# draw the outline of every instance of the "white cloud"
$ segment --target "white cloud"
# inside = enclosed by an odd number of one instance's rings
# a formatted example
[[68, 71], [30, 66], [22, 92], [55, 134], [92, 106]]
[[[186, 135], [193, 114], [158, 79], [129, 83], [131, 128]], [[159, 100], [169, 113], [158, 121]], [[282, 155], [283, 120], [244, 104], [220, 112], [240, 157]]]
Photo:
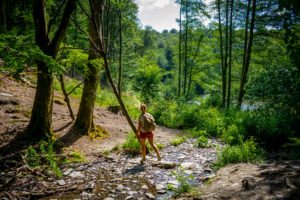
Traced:
[[175, 0], [136, 0], [136, 4], [137, 3], [139, 7], [139, 11], [138, 16], [143, 26], [148, 25], [152, 26], [155, 30], [160, 31], [160, 32], [165, 29], [169, 30], [173, 28], [174, 28], [178, 29], [178, 25], [176, 22], [176, 18], [180, 17], [179, 16], [179, 5], [175, 4]]
[[139, 5], [140, 11], [143, 11], [145, 9], [147, 10], [156, 8], [160, 8], [164, 7], [173, 3], [173, 1], [171, 0], [136, 0], [137, 4]]

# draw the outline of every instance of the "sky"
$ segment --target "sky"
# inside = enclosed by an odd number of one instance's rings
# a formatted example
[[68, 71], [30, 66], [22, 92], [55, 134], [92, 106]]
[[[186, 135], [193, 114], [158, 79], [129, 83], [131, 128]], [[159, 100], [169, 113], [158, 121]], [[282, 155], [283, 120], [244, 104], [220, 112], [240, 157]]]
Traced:
[[161, 32], [165, 29], [170, 30], [174, 28], [178, 29], [178, 25], [176, 22], [176, 18], [180, 17], [179, 16], [179, 10], [180, 8], [178, 4], [176, 4], [174, 0], [136, 0], [137, 5], [138, 3], [139, 11], [138, 16], [140, 20], [142, 26], [148, 25], [152, 26], [152, 28], [160, 32]]
[[[139, 8], [138, 16], [140, 20], [142, 26], [150, 25], [154, 29], [160, 32], [161, 32], [165, 29], [170, 30], [174, 28], [178, 30], [178, 23], [176, 23], [176, 18], [179, 18], [179, 12], [180, 6], [174, 2], [176, 1], [174, 0], [135, 0]], [[211, 1], [212, 0], [205, 0], [203, 1], [207, 3]]]

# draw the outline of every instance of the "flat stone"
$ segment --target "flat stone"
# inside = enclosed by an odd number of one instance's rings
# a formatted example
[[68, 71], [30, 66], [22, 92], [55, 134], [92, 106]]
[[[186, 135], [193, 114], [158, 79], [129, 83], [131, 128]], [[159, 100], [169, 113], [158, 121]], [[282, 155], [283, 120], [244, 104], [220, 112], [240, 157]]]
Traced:
[[128, 196], [124, 199], [126, 200], [133, 199], [133, 196]]
[[74, 169], [69, 168], [71, 169], [67, 169], [63, 174], [65, 176], [69, 175], [73, 170]]
[[65, 181], [63, 180], [58, 180], [57, 183], [58, 185], [62, 186], [66, 185]]
[[139, 194], [135, 191], [130, 191], [127, 193], [131, 196], [135, 196], [133, 195]]
[[74, 171], [68, 175], [71, 177], [74, 178], [84, 178], [84, 174], [82, 172]]
[[161, 168], [166, 169], [171, 169], [176, 167], [177, 165], [176, 163], [168, 161], [162, 161], [158, 162], [152, 163], [152, 166]]
[[150, 199], [155, 199], [155, 196], [154, 195], [150, 193], [146, 193], [145, 195]]
[[154, 187], [156, 187], [156, 190], [161, 190], [165, 188], [165, 186], [160, 184], [158, 184]]
[[192, 170], [191, 170], [185, 170], [184, 173], [189, 175], [194, 173], [193, 172]]
[[181, 167], [184, 169], [192, 169], [196, 167], [198, 165], [196, 163], [192, 162], [185, 162], [181, 164]]
[[157, 190], [157, 193], [160, 194], [164, 194], [168, 191], [164, 190]]
[[167, 182], [170, 184], [173, 185], [179, 185], [179, 182], [176, 180], [172, 180]]
[[148, 189], [148, 186], [146, 185], [144, 185], [140, 188], [146, 190]]
[[114, 200], [114, 198], [110, 197], [108, 197], [103, 200]]
[[120, 185], [117, 186], [117, 190], [119, 190], [119, 191], [124, 189], [124, 186], [120, 184]]
[[15, 96], [14, 95], [6, 93], [1, 93], [0, 91], [0, 96], [11, 97]]

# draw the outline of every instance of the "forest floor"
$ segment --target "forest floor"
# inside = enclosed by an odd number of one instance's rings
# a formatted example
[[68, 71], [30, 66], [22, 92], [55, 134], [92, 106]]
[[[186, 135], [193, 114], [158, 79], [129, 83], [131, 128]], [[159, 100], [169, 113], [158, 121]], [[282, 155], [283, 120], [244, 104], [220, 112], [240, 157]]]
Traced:
[[[0, 170], [0, 199], [104, 199], [108, 200], [117, 199], [203, 199], [207, 200], [218, 199], [299, 199], [300, 193], [300, 161], [286, 161], [283, 156], [270, 157], [267, 161], [261, 164], [255, 164], [245, 163], [228, 165], [216, 172], [211, 168], [211, 164], [217, 157], [217, 148], [198, 148], [194, 146], [197, 139], [188, 139], [183, 143], [176, 147], [169, 144], [177, 137], [184, 135], [182, 131], [159, 126], [155, 132], [155, 140], [165, 146], [162, 150], [163, 161], [157, 162], [154, 153], [147, 156], [148, 161], [144, 164], [139, 163], [140, 156], [132, 155], [121, 152], [112, 153], [108, 156], [103, 155], [103, 151], [112, 149], [117, 145], [121, 146], [125, 141], [127, 133], [130, 129], [124, 116], [112, 113], [105, 108], [95, 107], [95, 123], [109, 132], [108, 136], [99, 140], [91, 140], [89, 136], [80, 136], [73, 134], [70, 130], [72, 126], [72, 121], [69, 116], [67, 108], [63, 101], [63, 95], [59, 92], [55, 91], [53, 111], [53, 129], [56, 134], [67, 141], [68, 150], [79, 150], [90, 161], [85, 163], [78, 163], [66, 165], [61, 168], [63, 174], [60, 178], [48, 171], [42, 171], [28, 168], [23, 162], [19, 163], [15, 156], [10, 154], [15, 150], [9, 148], [3, 151], [3, 147], [13, 142], [15, 137], [22, 133], [29, 121], [31, 108], [34, 100], [35, 89], [29, 86], [6, 77], [0, 76], [0, 164], [7, 167]], [[188, 193], [184, 193], [174, 198], [175, 191], [167, 191], [167, 185], [180, 188], [181, 183], [177, 180], [191, 173], [195, 177], [185, 181], [197, 188]], [[72, 106], [76, 114], [80, 100], [71, 98]], [[222, 148], [223, 144], [215, 139], [209, 139], [209, 142]], [[182, 167], [183, 171], [178, 166]]]

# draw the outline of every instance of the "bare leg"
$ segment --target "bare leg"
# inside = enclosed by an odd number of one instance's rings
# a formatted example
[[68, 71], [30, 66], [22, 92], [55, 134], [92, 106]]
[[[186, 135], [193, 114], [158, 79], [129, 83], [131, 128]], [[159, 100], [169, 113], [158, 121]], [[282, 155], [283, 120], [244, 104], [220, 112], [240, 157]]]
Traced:
[[142, 148], [142, 161], [145, 161], [146, 159], [146, 145], [145, 144], [146, 138], [140, 138], [140, 140]]
[[155, 151], [157, 155], [158, 159], [159, 162], [161, 159], [162, 159], [160, 155], [159, 151], [157, 147], [154, 143], [153, 141], [153, 137], [149, 138], [148, 139], [149, 143], [151, 146]]

